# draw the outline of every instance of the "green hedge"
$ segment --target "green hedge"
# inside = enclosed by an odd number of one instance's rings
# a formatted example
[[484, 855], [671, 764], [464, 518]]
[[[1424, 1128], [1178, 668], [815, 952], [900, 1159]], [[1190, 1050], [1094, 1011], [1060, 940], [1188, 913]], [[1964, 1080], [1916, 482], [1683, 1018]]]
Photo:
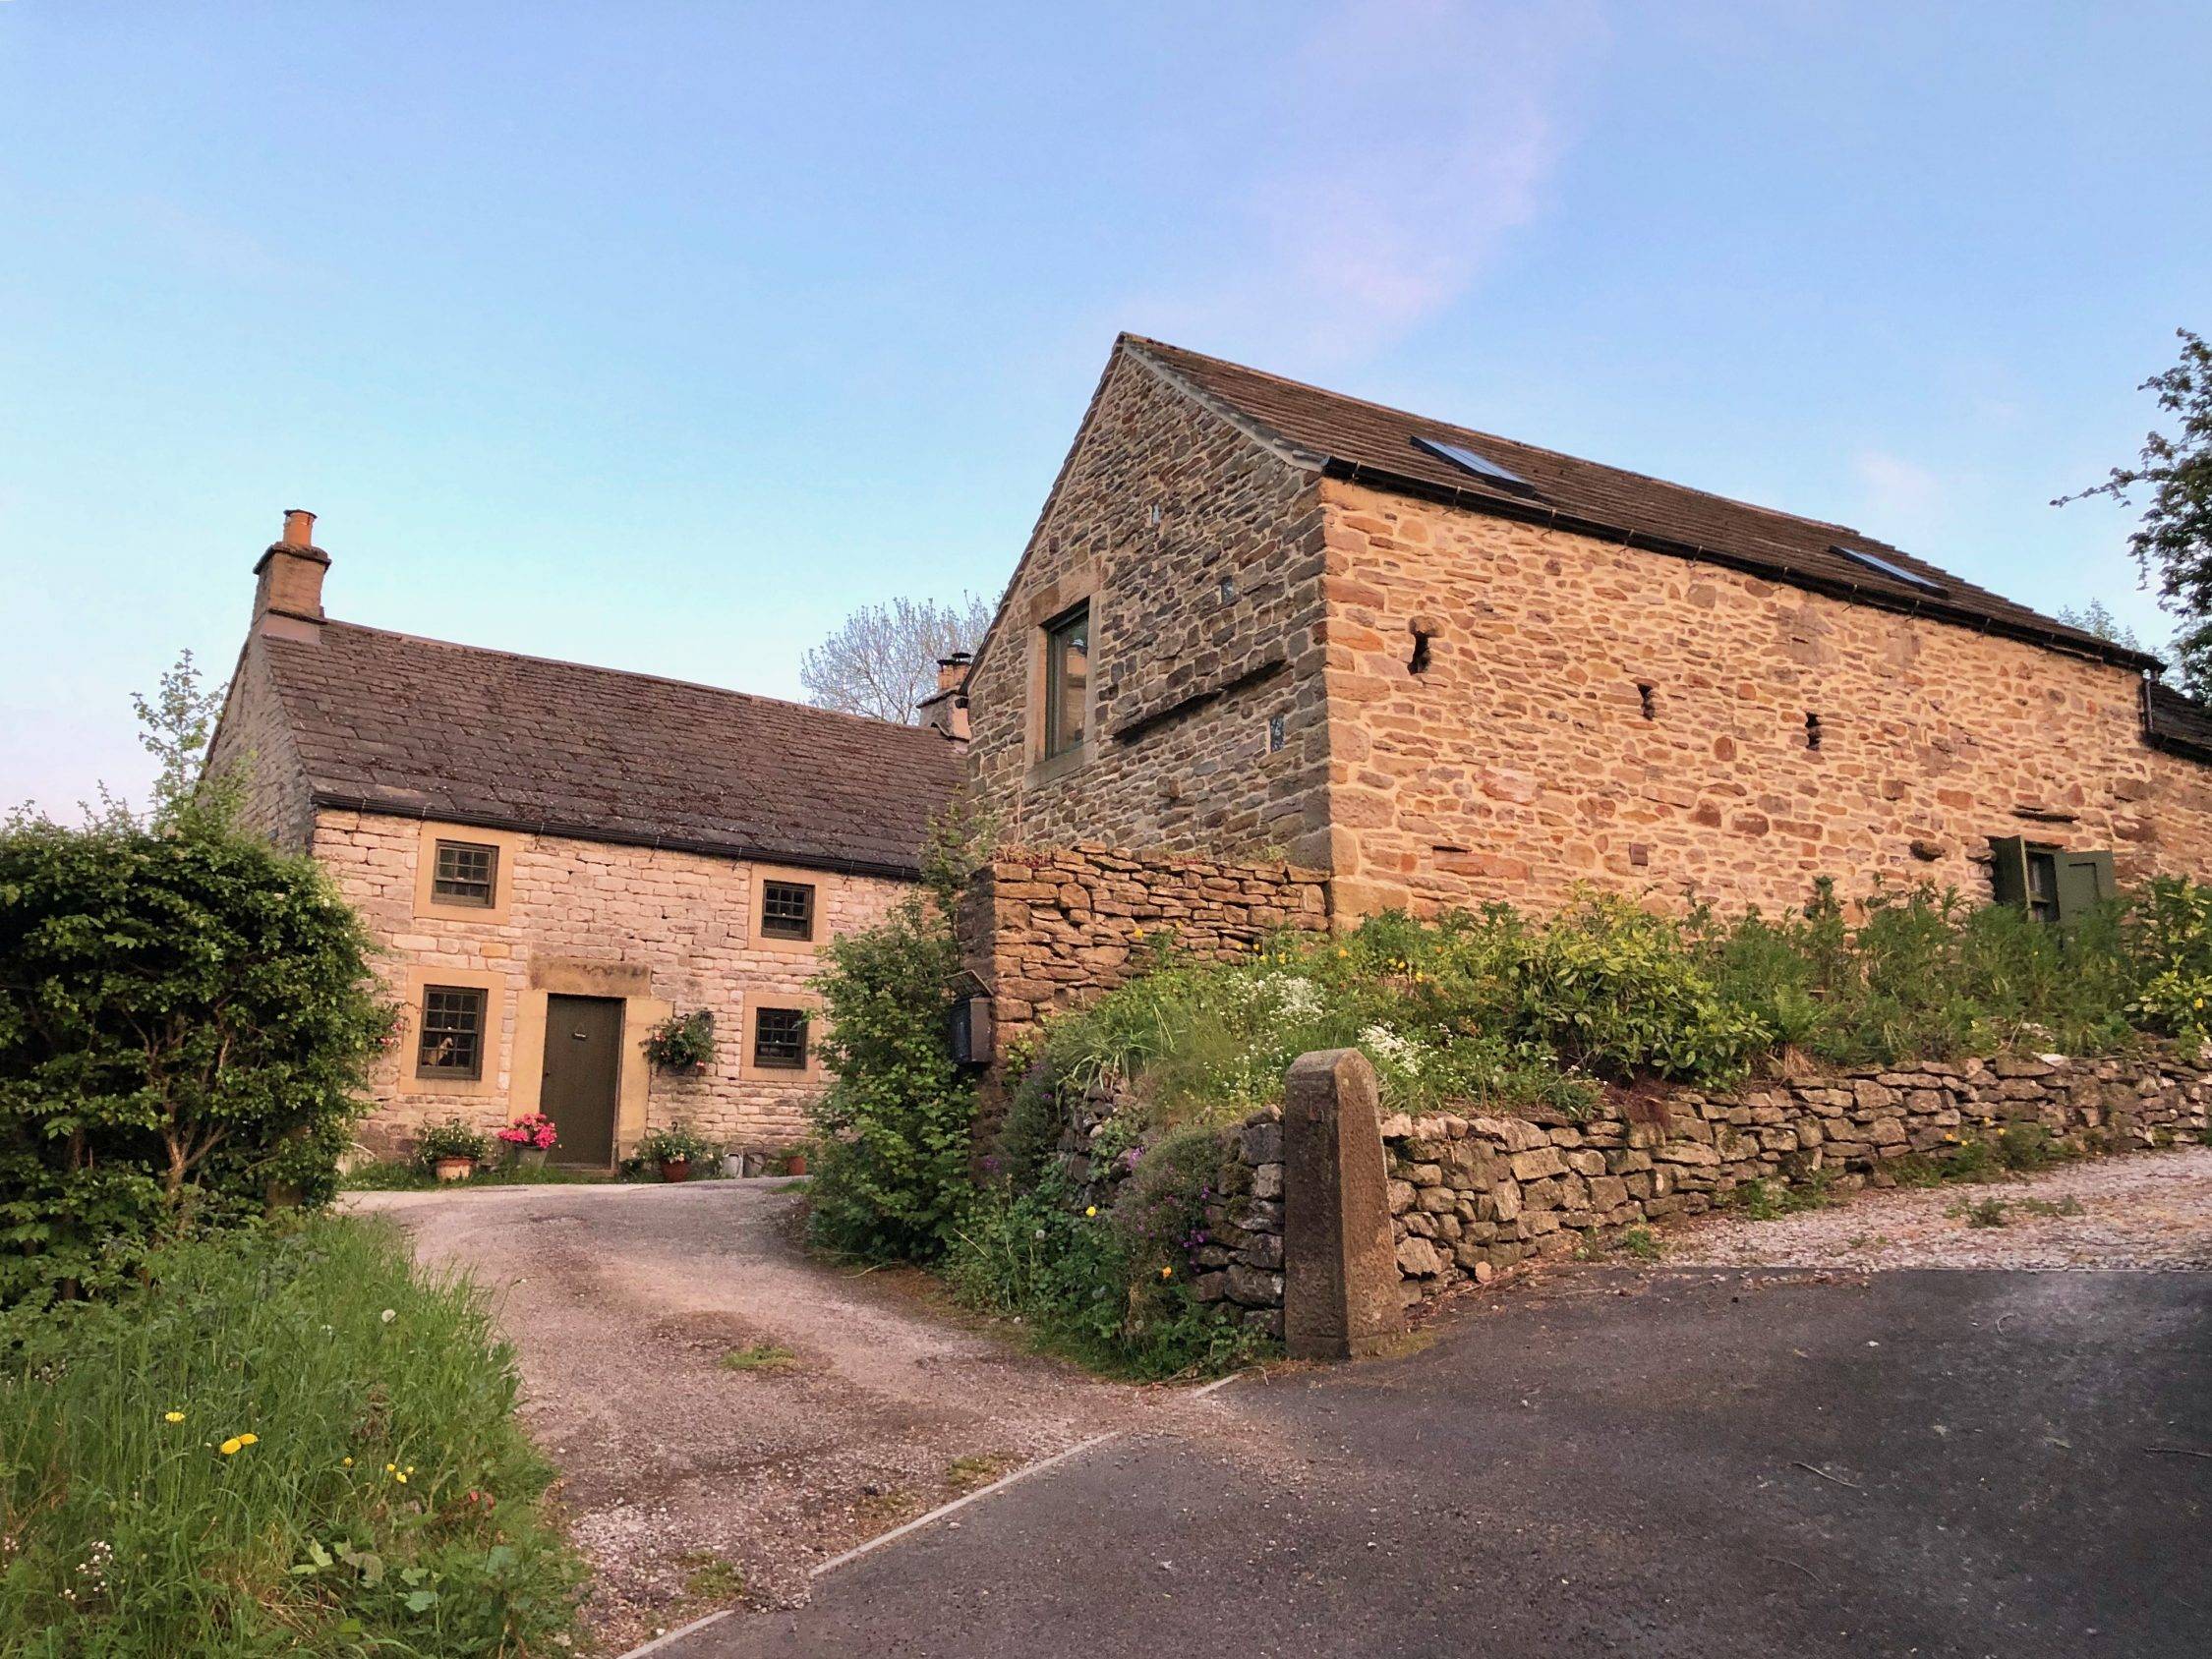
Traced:
[[168, 831], [116, 823], [80, 830], [34, 822], [0, 830], [0, 1304], [114, 1290], [159, 1240], [253, 1220], [274, 1203], [325, 1201], [358, 1114], [365, 1061], [391, 1019], [374, 994], [363, 928], [318, 867], [191, 818]]

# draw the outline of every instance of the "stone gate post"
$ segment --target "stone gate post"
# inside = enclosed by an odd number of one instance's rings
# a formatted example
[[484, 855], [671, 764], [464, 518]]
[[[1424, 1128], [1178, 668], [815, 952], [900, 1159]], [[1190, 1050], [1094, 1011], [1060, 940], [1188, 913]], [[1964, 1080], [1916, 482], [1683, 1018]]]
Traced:
[[1293, 1358], [1343, 1358], [1374, 1354], [1404, 1327], [1392, 1239], [1374, 1073], [1368, 1059], [1355, 1049], [1307, 1053], [1288, 1070], [1284, 1114], [1284, 1328], [1287, 1350]]

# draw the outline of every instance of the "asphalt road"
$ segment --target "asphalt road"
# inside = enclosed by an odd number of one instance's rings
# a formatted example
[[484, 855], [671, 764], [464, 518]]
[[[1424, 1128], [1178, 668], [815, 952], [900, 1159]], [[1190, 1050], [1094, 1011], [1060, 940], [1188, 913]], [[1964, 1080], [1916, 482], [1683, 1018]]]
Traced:
[[767, 1655], [1035, 1656], [1484, 1654], [1488, 1659], [1610, 1655], [2183, 1656], [2212, 1654], [2212, 1278], [2201, 1274], [1903, 1271], [1836, 1279], [1768, 1272], [1585, 1270], [1466, 1307], [1423, 1349], [1392, 1359], [1235, 1385], [1215, 1396], [1221, 1419], [1119, 1439], [1013, 1485], [819, 1578], [812, 1604], [794, 1612], [736, 1616], [677, 1639], [664, 1659], [764, 1659]]

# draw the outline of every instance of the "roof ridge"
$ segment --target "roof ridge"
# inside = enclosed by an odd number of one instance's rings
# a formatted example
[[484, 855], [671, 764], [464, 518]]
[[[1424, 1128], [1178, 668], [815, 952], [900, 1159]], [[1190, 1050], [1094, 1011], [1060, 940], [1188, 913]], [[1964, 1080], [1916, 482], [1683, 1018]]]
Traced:
[[932, 733], [932, 727], [907, 722], [900, 722], [754, 692], [648, 672], [469, 644], [332, 618], [321, 625], [486, 657], [617, 677], [687, 690], [702, 691], [750, 703], [789, 709], [801, 714], [845, 720], [891, 732]]
[[[1917, 555], [1875, 538], [1853, 526], [1789, 511], [1517, 437], [1463, 426], [1413, 410], [1306, 381], [1243, 363], [1127, 332], [1123, 338], [1141, 349], [1195, 359], [1291, 388], [1357, 405], [1417, 424], [1427, 424], [1479, 439], [1497, 439], [1559, 461], [1597, 467], [1665, 488], [1697, 495], [1775, 518], [1836, 532], [1914, 559]], [[1272, 426], [1248, 412], [1242, 412], [1247, 420]]]

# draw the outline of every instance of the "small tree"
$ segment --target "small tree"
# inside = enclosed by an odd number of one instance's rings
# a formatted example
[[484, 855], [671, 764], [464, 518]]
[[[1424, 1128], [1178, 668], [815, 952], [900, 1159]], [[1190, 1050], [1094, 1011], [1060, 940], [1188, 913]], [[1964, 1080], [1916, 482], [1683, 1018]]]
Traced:
[[2057, 620], [2106, 641], [2131, 649], [2141, 649], [2139, 640], [2133, 629], [2116, 616], [2099, 600], [2093, 599], [2083, 608], [2061, 607], [2054, 613]]
[[0, 831], [0, 1302], [105, 1288], [133, 1270], [146, 1248], [168, 1236], [251, 1219], [279, 1197], [320, 1204], [334, 1190], [336, 1161], [361, 1111], [365, 1063], [391, 1017], [375, 993], [363, 927], [318, 867], [189, 818], [166, 830], [107, 822], [81, 830], [29, 821]]
[[811, 1196], [814, 1235], [844, 1253], [882, 1259], [930, 1260], [942, 1254], [972, 1195], [969, 1168], [976, 1090], [951, 1059], [948, 1016], [961, 969], [954, 918], [960, 890], [993, 835], [991, 825], [957, 806], [935, 821], [923, 858], [923, 885], [878, 926], [834, 942], [827, 969], [816, 977], [827, 1028], [819, 1046], [836, 1078], [810, 1114], [821, 1142]]
[[968, 594], [956, 603], [897, 599], [887, 605], [868, 605], [852, 613], [825, 642], [802, 657], [800, 680], [815, 706], [903, 723], [915, 721], [915, 706], [936, 689], [938, 659], [974, 649], [991, 621], [993, 605]]
[[2162, 606], [2181, 620], [2173, 646], [2183, 689], [2198, 697], [2212, 697], [2212, 346], [2191, 330], [2181, 329], [2183, 353], [2179, 365], [2142, 382], [2139, 389], [2155, 391], [2159, 408], [2180, 423], [2174, 435], [2149, 432], [2135, 466], [2113, 469], [2105, 483], [2056, 500], [2055, 505], [2101, 495], [2126, 506], [2137, 486], [2149, 489], [2149, 501], [2139, 527], [2128, 543], [2147, 583], [2155, 576]]

